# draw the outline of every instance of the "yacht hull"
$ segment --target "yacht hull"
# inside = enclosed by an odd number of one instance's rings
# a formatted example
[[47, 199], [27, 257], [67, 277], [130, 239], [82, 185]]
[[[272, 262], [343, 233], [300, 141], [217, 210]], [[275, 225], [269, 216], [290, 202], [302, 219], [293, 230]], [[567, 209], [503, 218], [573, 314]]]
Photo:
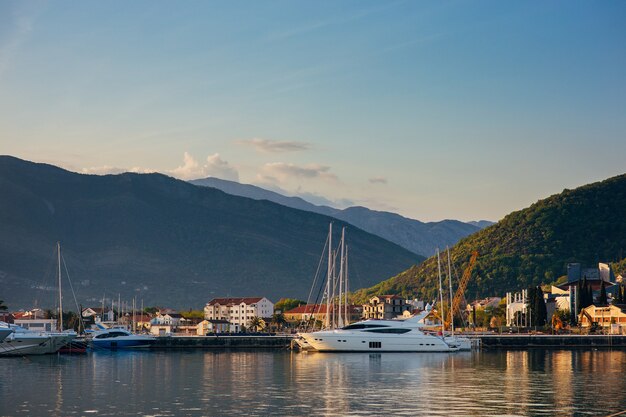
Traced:
[[373, 335], [362, 332], [352, 332], [341, 330], [335, 330], [333, 331], [325, 331], [303, 334], [299, 335], [311, 346], [316, 350], [320, 352], [448, 352], [459, 351], [458, 347], [448, 345], [442, 338], [424, 334], [419, 334], [411, 335], [407, 334], [399, 335], [387, 335], [383, 334]]
[[2, 341], [13, 332], [11, 329], [0, 329], [0, 342]]
[[0, 356], [40, 355], [54, 353], [58, 352], [61, 348], [72, 341], [77, 336], [74, 334], [36, 334], [16, 333], [0, 342]]

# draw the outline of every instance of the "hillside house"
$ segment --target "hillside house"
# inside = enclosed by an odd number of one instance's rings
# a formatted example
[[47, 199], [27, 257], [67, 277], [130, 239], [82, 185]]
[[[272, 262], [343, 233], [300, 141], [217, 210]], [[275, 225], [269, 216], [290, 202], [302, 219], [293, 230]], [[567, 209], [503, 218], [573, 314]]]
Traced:
[[411, 309], [411, 305], [406, 304], [404, 299], [402, 297], [395, 295], [384, 295], [372, 297], [368, 303], [363, 305], [363, 318], [368, 319], [392, 319], [403, 315], [404, 311]]

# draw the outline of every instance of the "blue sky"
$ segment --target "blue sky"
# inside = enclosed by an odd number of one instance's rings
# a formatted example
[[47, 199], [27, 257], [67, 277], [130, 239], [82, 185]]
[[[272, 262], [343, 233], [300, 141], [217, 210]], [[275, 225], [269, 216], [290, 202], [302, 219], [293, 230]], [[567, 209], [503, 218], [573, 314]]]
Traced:
[[338, 205], [356, 204], [400, 213], [420, 220], [500, 218], [553, 193], [626, 172], [626, 2], [379, 1], [300, 2], [118, 1], [0, 2], [0, 153], [52, 163], [80, 172], [160, 171], [183, 179], [212, 175], [334, 202]]

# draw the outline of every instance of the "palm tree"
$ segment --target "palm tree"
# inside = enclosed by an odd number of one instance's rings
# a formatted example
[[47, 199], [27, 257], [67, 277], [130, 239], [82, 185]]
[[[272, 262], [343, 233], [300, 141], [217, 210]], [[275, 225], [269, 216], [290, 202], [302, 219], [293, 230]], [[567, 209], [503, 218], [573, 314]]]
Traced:
[[257, 331], [264, 328], [266, 324], [265, 324], [264, 320], [257, 316], [253, 316], [248, 323], [248, 327], [251, 328], [255, 329]]
[[283, 313], [273, 313], [271, 320], [272, 324], [274, 324], [275, 327], [279, 329], [286, 323], [286, 320]]
[[4, 306], [4, 301], [2, 300], [0, 300], [0, 311], [4, 311], [8, 310], [8, 308], [5, 304]]

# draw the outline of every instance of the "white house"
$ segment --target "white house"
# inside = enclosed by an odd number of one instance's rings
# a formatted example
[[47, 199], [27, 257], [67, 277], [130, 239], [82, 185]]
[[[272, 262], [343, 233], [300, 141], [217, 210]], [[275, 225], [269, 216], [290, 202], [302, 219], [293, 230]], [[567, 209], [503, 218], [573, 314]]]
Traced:
[[110, 309], [103, 309], [100, 307], [95, 308], [85, 308], [82, 312], [82, 317], [86, 319], [91, 318], [95, 323], [106, 322], [113, 322], [115, 319], [114, 315], [114, 311]]
[[154, 325], [175, 326], [183, 325], [186, 320], [181, 314], [177, 313], [165, 313], [157, 312], [155, 318], [150, 322]]
[[274, 304], [265, 297], [244, 297], [240, 298], [231, 297], [227, 298], [216, 298], [211, 300], [204, 308], [204, 315], [206, 320], [225, 320], [234, 325], [248, 327], [250, 321], [253, 317], [266, 318], [271, 317], [274, 312]]
[[48, 332], [57, 330], [57, 319], [47, 319], [27, 318], [24, 319], [15, 319], [14, 324], [18, 325], [26, 329], [33, 331], [44, 331]]

